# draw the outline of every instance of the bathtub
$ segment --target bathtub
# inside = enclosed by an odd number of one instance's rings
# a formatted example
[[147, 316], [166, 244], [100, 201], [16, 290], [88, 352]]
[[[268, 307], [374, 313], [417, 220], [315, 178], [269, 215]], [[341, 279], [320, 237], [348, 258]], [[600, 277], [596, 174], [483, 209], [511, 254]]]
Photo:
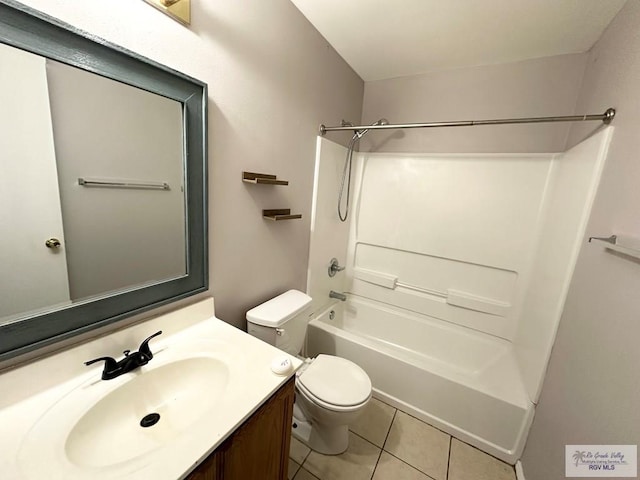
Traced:
[[346, 302], [336, 302], [314, 316], [309, 323], [307, 342], [307, 355], [314, 356], [320, 353], [334, 354], [352, 360], [363, 368], [370, 376], [374, 389], [374, 396], [454, 436], [512, 464], [520, 457], [533, 415], [533, 405], [527, 395], [519, 374], [511, 344], [505, 340], [375, 301], [351, 295]]

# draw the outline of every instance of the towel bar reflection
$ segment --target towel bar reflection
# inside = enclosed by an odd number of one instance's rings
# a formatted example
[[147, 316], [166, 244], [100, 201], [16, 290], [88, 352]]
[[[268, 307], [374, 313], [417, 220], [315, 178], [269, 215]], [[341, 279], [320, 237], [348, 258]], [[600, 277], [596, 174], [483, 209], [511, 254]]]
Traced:
[[612, 235], [608, 237], [589, 237], [589, 243], [590, 243], [594, 240], [608, 243], [614, 245], [617, 243], [617, 237], [616, 235]]
[[596, 242], [600, 242], [606, 249], [618, 252], [628, 256], [640, 259], [640, 238], [626, 235], [612, 235], [608, 237], [590, 237], [589, 242], [595, 241]]
[[96, 179], [92, 179], [80, 177], [78, 180], [78, 184], [85, 187], [112, 188], [139, 189], [164, 190], [170, 190], [170, 185], [166, 182], [140, 182], [128, 180], [116, 180]]

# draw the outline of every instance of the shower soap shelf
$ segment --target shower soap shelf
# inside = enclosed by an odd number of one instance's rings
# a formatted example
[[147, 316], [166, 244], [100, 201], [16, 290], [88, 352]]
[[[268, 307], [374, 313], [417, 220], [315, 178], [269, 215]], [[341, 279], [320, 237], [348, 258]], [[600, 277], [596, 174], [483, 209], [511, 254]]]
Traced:
[[262, 211], [263, 218], [274, 221], [298, 219], [302, 218], [302, 214], [291, 214], [291, 209], [267, 209]]
[[285, 180], [278, 180], [276, 175], [265, 174], [245, 171], [242, 171], [242, 181], [246, 183], [256, 184], [273, 185], [281, 185], [285, 186], [289, 184], [289, 182]]
[[446, 291], [435, 290], [401, 282], [396, 275], [356, 267], [353, 272], [354, 278], [392, 290], [408, 290], [422, 294], [438, 297], [444, 299], [445, 303], [452, 306], [485, 313], [496, 316], [506, 317], [510, 310], [512, 304], [496, 299], [488, 298], [453, 289], [446, 289]]
[[612, 235], [609, 237], [590, 237], [588, 242], [594, 241], [603, 245], [606, 249], [613, 250], [631, 257], [640, 258], [640, 238], [623, 235]]

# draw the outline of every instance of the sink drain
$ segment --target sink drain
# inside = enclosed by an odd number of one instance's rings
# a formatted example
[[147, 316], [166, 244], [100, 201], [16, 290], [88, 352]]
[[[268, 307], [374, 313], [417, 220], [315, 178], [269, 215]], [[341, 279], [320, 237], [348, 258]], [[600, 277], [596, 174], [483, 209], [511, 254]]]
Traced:
[[152, 413], [143, 417], [140, 422], [140, 426], [144, 428], [150, 427], [156, 424], [160, 419], [160, 414], [156, 413]]

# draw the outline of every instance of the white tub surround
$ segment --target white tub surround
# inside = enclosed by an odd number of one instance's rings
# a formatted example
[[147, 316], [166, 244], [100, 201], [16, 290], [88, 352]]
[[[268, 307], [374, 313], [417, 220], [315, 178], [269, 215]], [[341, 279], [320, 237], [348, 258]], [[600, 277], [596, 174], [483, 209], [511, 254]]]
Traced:
[[[0, 421], [3, 433], [0, 437], [0, 469], [3, 478], [18, 480], [132, 479], [143, 478], [174, 480], [185, 477], [292, 376], [300, 361], [215, 318], [213, 299], [208, 299], [9, 371], [0, 375]], [[89, 367], [83, 365], [84, 361], [106, 355], [121, 359], [124, 348], [136, 349], [141, 340], [159, 330], [164, 332], [150, 343], [154, 357], [147, 365], [112, 380], [101, 380], [102, 363]], [[107, 399], [127, 413], [130, 400], [132, 417], [146, 415], [148, 407], [162, 415], [155, 427], [145, 429], [117, 417], [104, 421], [90, 416]], [[120, 392], [133, 391], [132, 385], [159, 389], [155, 405], [136, 404], [136, 398], [116, 398]], [[272, 360], [285, 357], [291, 361], [293, 367], [286, 375], [276, 375], [271, 370]], [[175, 388], [175, 395], [162, 395], [164, 378]], [[108, 438], [118, 432], [117, 441]], [[84, 436], [89, 444], [80, 441]]]
[[[336, 243], [340, 236], [316, 237], [314, 232], [325, 232], [334, 225], [323, 212], [331, 212], [337, 196], [327, 187], [317, 186], [312, 230], [309, 286], [311, 293], [325, 301], [330, 289], [350, 294], [344, 315], [339, 315], [340, 303], [332, 307], [338, 314], [334, 321], [327, 321], [326, 306], [317, 310], [309, 332], [309, 354], [330, 353], [353, 360], [368, 372], [378, 395], [454, 435], [512, 464], [522, 452], [578, 253], [584, 241], [585, 229], [614, 127], [601, 127], [593, 136], [563, 154], [420, 154], [366, 153], [355, 156], [346, 271], [329, 280], [316, 255], [328, 246]], [[326, 163], [342, 165], [347, 150], [320, 138], [316, 169], [320, 181], [335, 182]]]
[[576, 262], [582, 245], [587, 245], [586, 228], [615, 126], [605, 127], [564, 153], [553, 165], [537, 236], [536, 250], [533, 255], [526, 291], [522, 296], [513, 343], [523, 381], [532, 400], [538, 402], [548, 363]]
[[[312, 298], [312, 311], [318, 311], [333, 301], [327, 296], [330, 290], [341, 292], [345, 286], [346, 273], [342, 271], [336, 273], [335, 277], [329, 277], [327, 273], [332, 258], [336, 258], [342, 267], [346, 263], [350, 223], [340, 221], [337, 214], [337, 206], [346, 152], [345, 148], [322, 137], [318, 137], [316, 157], [313, 198], [311, 221], [311, 229], [307, 284], [307, 292]], [[352, 199], [355, 198], [352, 188]], [[352, 202], [351, 210], [355, 209]]]

